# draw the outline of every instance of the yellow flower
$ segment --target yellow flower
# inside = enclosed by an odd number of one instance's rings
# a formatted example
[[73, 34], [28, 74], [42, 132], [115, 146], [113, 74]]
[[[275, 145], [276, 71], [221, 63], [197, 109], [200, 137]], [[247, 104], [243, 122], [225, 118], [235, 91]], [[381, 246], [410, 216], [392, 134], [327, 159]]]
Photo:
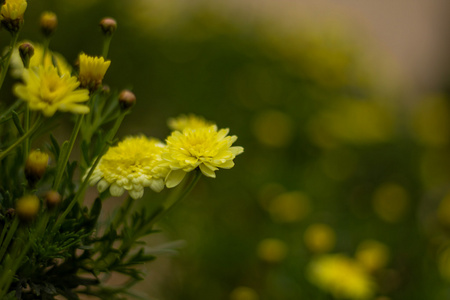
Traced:
[[112, 196], [121, 196], [126, 189], [133, 199], [142, 198], [145, 187], [149, 187], [159, 193], [164, 187], [164, 179], [168, 172], [168, 168], [162, 165], [161, 153], [164, 151], [165, 145], [156, 139], [149, 139], [143, 135], [138, 137], [129, 137], [125, 139], [116, 146], [110, 148], [106, 154], [101, 159], [98, 165], [94, 171], [89, 181], [92, 186], [96, 184], [99, 192], [105, 191], [108, 187]]
[[81, 86], [89, 89], [94, 90], [98, 88], [102, 83], [102, 81], [106, 72], [109, 67], [111, 62], [109, 60], [107, 61], [102, 57], [92, 57], [85, 54], [80, 54], [79, 59], [79, 64], [80, 70], [79, 75], [79, 79]]
[[177, 186], [182, 180], [187, 173], [199, 167], [202, 173], [206, 176], [215, 178], [215, 171], [219, 168], [223, 168], [228, 169], [234, 166], [233, 158], [244, 151], [242, 147], [230, 147], [237, 140], [237, 136], [227, 136], [230, 129], [222, 129], [218, 131], [216, 126], [215, 126], [196, 128], [185, 128], [182, 132], [178, 131], [174, 131], [166, 140], [167, 146], [167, 151], [163, 154], [163, 158], [171, 169], [166, 178], [166, 187], [171, 188]]
[[271, 263], [277, 263], [282, 261], [286, 257], [288, 249], [287, 245], [282, 240], [272, 238], [268, 238], [261, 241], [258, 245], [257, 250], [257, 254], [260, 259], [266, 262]]
[[12, 21], [17, 20], [21, 20], [23, 19], [23, 15], [27, 7], [27, 3], [26, 0], [6, 0], [4, 4], [2, 6], [0, 12], [1, 17], [0, 18], [2, 20], [7, 20]]
[[[34, 55], [30, 58], [29, 69], [38, 70], [39, 66], [42, 65], [45, 67], [54, 66], [57, 68], [60, 75], [67, 74], [69, 77], [73, 69], [71, 67], [64, 58], [61, 54], [57, 53], [47, 50], [44, 61], [43, 59], [44, 53], [44, 48], [39, 44], [35, 43], [31, 43], [34, 48]], [[11, 75], [16, 78], [20, 78], [23, 74], [25, 69], [17, 49], [15, 49], [12, 55], [11, 60]]]
[[355, 255], [356, 258], [360, 263], [363, 266], [369, 271], [373, 271], [381, 269], [385, 267], [389, 259], [389, 250], [387, 246], [377, 241], [373, 240], [365, 240], [359, 245]]
[[49, 155], [46, 153], [38, 150], [34, 150], [29, 153], [25, 166], [25, 173], [26, 177], [29, 182], [36, 182], [42, 178], [45, 172], [49, 162]]
[[50, 66], [46, 67], [40, 66], [36, 71], [32, 70], [25, 70], [23, 76], [25, 84], [17, 84], [14, 88], [15, 95], [28, 102], [30, 109], [35, 110], [41, 110], [45, 116], [50, 117], [58, 110], [63, 111], [68, 111], [74, 113], [84, 114], [89, 112], [89, 107], [78, 103], [87, 101], [89, 98], [89, 92], [84, 89], [77, 90], [79, 83], [76, 78], [67, 74], [59, 75], [57, 68]]
[[40, 206], [40, 202], [37, 196], [33, 195], [26, 195], [19, 199], [16, 204], [16, 212], [18, 216], [21, 220], [27, 221], [31, 220], [36, 217], [39, 211]]
[[314, 252], [319, 253], [330, 251], [335, 245], [336, 237], [334, 230], [329, 226], [325, 224], [320, 223], [316, 223], [309, 226], [305, 231], [304, 236], [304, 240], [306, 245], [308, 249]]
[[255, 290], [251, 288], [243, 286], [241, 286], [236, 288], [231, 292], [229, 300], [259, 300], [260, 298]]
[[338, 254], [333, 255], [324, 255], [311, 262], [308, 269], [308, 273], [310, 281], [322, 289], [328, 291], [336, 298], [342, 298], [358, 300], [367, 299], [371, 299], [374, 293], [376, 287], [374, 281], [361, 265], [354, 260], [344, 255]]
[[182, 115], [177, 118], [170, 118], [168, 121], [168, 125], [170, 129], [175, 130], [182, 131], [186, 128], [192, 128], [192, 129], [205, 127], [209, 127], [215, 125], [214, 123], [207, 121], [204, 118], [190, 114], [188, 115]]

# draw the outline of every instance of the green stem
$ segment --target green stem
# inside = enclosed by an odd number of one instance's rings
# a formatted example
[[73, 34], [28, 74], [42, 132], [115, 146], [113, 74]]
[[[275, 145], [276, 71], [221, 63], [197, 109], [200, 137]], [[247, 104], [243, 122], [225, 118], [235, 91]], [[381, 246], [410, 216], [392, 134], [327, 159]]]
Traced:
[[42, 65], [44, 65], [46, 56], [48, 52], [49, 49], [50, 39], [51, 38], [45, 37], [43, 43], [43, 54], [41, 62]]
[[128, 248], [131, 247], [135, 240], [141, 237], [150, 228], [159, 220], [175, 207], [179, 203], [189, 195], [192, 190], [196, 185], [200, 178], [202, 173], [198, 168], [193, 173], [192, 179], [189, 182], [185, 188], [183, 188], [181, 193], [177, 193], [175, 197], [169, 199], [169, 200], [162, 204], [162, 206], [153, 217], [146, 225], [139, 229], [137, 233], [134, 233], [135, 239], [131, 239], [126, 242], [124, 241], [120, 248], [121, 252], [127, 251]]
[[103, 43], [102, 55], [105, 60], [106, 60], [109, 52], [109, 49], [112, 38], [112, 36], [106, 36]]
[[5, 59], [2, 62], [2, 67], [0, 75], [0, 89], [1, 89], [9, 67], [11, 57], [14, 49], [17, 42], [18, 36], [19, 36], [19, 32], [15, 32], [17, 33], [13, 33], [8, 52]]
[[0, 115], [0, 123], [1, 123], [9, 119], [8, 115], [12, 113], [11, 112], [17, 108], [21, 105], [22, 101], [20, 99], [18, 100], [8, 108], [5, 112]]
[[[29, 131], [30, 121], [30, 112], [28, 104], [24, 104], [26, 105], [24, 115], [24, 128], [25, 132], [27, 132]], [[24, 161], [26, 161], [28, 157], [30, 143], [30, 139], [31, 138], [27, 137], [24, 142]]]
[[66, 209], [59, 217], [52, 228], [52, 232], [58, 230], [64, 220], [73, 207], [78, 201], [84, 193], [85, 190], [88, 184], [89, 180], [93, 173], [101, 158], [107, 150], [119, 128], [124, 118], [127, 113], [123, 112], [117, 119], [113, 127], [108, 134], [107, 140], [88, 173], [85, 177], [77, 192], [72, 200]]
[[130, 209], [131, 209], [133, 202], [134, 204], [134, 199], [129, 196], [128, 196], [126, 200], [123, 204], [119, 210], [116, 214], [111, 224], [113, 228], [117, 228], [121, 225]]
[[81, 126], [84, 115], [80, 113], [77, 117], [77, 119], [75, 125], [69, 140], [69, 145], [67, 151], [64, 151], [63, 155], [65, 155], [63, 157], [59, 159], [58, 164], [58, 171], [55, 177], [55, 179], [53, 185], [53, 190], [58, 191], [59, 186], [61, 182], [65, 169], [71, 153], [77, 136]]
[[8, 227], [9, 229], [10, 222], [5, 222], [5, 224], [2, 230], [2, 232], [0, 238], [0, 247], [2, 244], [4, 239], [7, 232], [8, 232]]
[[2, 245], [0, 249], [0, 262], [1, 262], [6, 251], [17, 228], [19, 224], [19, 220], [17, 216], [16, 216], [9, 230], [5, 240]]
[[18, 146], [26, 139], [34, 133], [41, 123], [40, 120], [41, 117], [39, 116], [32, 128], [19, 138], [15, 141], [16, 142], [9, 147], [9, 148], [4, 151], [0, 153], [0, 160], [1, 160], [10, 152]]

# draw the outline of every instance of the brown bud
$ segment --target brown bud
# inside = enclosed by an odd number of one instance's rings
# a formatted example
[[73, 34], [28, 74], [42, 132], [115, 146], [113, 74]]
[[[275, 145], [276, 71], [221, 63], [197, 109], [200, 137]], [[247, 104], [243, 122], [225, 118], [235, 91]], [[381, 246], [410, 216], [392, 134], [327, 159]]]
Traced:
[[108, 18], [108, 17], [102, 19], [99, 24], [103, 33], [108, 36], [110, 36], [114, 33], [117, 28], [117, 21], [112, 18]]
[[52, 190], [48, 192], [47, 192], [45, 196], [45, 202], [48, 209], [52, 209], [57, 207], [61, 202], [61, 195], [56, 191]]
[[34, 49], [33, 45], [27, 42], [23, 43], [19, 46], [19, 53], [23, 63], [24, 67], [27, 68], [29, 67], [30, 60], [31, 58], [34, 54]]
[[133, 106], [136, 102], [136, 96], [131, 91], [127, 90], [123, 90], [119, 95], [119, 105], [122, 111], [123, 110], [127, 110]]
[[9, 208], [6, 212], [6, 216], [11, 219], [15, 216], [15, 209], [13, 208]]
[[105, 94], [109, 94], [111, 90], [109, 86], [110, 85], [103, 85], [102, 88], [102, 93]]
[[40, 23], [41, 30], [44, 35], [44, 36], [48, 37], [52, 35], [56, 29], [58, 24], [58, 22], [56, 14], [52, 12], [45, 12], [41, 14]]

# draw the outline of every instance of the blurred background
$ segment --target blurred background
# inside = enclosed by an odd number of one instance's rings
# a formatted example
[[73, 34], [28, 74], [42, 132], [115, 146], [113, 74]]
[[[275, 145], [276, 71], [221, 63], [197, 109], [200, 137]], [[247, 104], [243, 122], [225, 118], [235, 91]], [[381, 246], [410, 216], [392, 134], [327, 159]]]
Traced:
[[[448, 14], [450, 3], [445, 0], [355, 1], [310, 0], [306, 1], [234, 0], [56, 0], [29, 1], [22, 37], [39, 43], [42, 39], [36, 25], [42, 11], [51, 10], [59, 16], [59, 27], [49, 46], [73, 63], [81, 50], [89, 55], [100, 55], [102, 42], [98, 21], [105, 16], [115, 17], [119, 26], [110, 48], [111, 65], [104, 82], [117, 89], [130, 88], [135, 92], [138, 102], [131, 116], [126, 119], [119, 133], [121, 137], [141, 133], [163, 139], [169, 134], [167, 118], [192, 113], [205, 117], [239, 137], [235, 144], [244, 147], [245, 153], [236, 158], [234, 169], [217, 172], [217, 179], [203, 178], [192, 194], [160, 224], [162, 232], [148, 241], [154, 248], [166, 243], [180, 246], [177, 255], [159, 257], [154, 263], [142, 266], [148, 277], [138, 288], [149, 299], [174, 300], [208, 299], [221, 300], [374, 299], [450, 299], [450, 107], [448, 91], [450, 38]], [[163, 195], [147, 192], [142, 200], [147, 206]], [[5, 47], [9, 42], [8, 32], [1, 31], [0, 46]], [[11, 94], [3, 91], [2, 98], [13, 102]]]

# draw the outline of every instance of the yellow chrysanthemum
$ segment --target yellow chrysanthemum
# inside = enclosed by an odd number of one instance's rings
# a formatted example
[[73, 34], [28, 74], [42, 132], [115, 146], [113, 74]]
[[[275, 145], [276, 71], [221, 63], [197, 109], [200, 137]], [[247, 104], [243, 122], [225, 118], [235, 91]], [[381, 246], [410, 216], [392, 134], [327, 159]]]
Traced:
[[227, 136], [230, 129], [222, 129], [218, 131], [215, 125], [214, 126], [198, 128], [185, 128], [182, 132], [178, 131], [174, 131], [166, 140], [167, 146], [167, 151], [163, 154], [163, 158], [171, 169], [166, 178], [166, 186], [170, 188], [177, 186], [182, 180], [187, 173], [199, 167], [202, 173], [209, 177], [215, 178], [215, 171], [219, 168], [223, 168], [228, 169], [234, 166], [233, 158], [244, 151], [242, 147], [230, 147], [237, 140], [237, 136]]
[[175, 130], [182, 131], [186, 128], [192, 128], [192, 129], [205, 127], [209, 127], [215, 125], [214, 123], [207, 121], [204, 118], [191, 114], [187, 115], [182, 115], [176, 118], [170, 118], [168, 121], [168, 125], [170, 129]]
[[125, 139], [116, 146], [110, 148], [106, 154], [101, 159], [98, 165], [94, 171], [89, 181], [91, 185], [97, 184], [98, 192], [103, 192], [109, 187], [112, 196], [121, 196], [126, 189], [130, 196], [134, 199], [143, 197], [144, 187], [149, 187], [159, 193], [164, 187], [164, 179], [168, 172], [168, 168], [162, 164], [161, 153], [165, 150], [165, 145], [156, 139], [149, 139], [143, 135], [138, 137], [129, 137]]
[[102, 57], [92, 57], [85, 54], [80, 54], [79, 59], [79, 66], [80, 70], [79, 75], [79, 79], [81, 86], [93, 90], [97, 89], [102, 83], [102, 81], [106, 72], [109, 67], [111, 62], [109, 60], [107, 61]]
[[23, 16], [27, 7], [27, 3], [26, 0], [6, 0], [4, 4], [2, 6], [0, 12], [1, 17], [0, 18], [2, 20], [11, 20], [9, 21], [19, 20], [23, 19]]
[[66, 74], [59, 75], [57, 68], [50, 66], [46, 67], [40, 66], [36, 71], [32, 70], [25, 70], [23, 76], [24, 84], [17, 84], [14, 88], [15, 95], [28, 102], [30, 109], [35, 110], [41, 110], [45, 116], [50, 117], [58, 110], [71, 112], [75, 113], [84, 114], [89, 112], [89, 107], [78, 103], [87, 101], [89, 98], [89, 92], [84, 89], [76, 90], [79, 85], [77, 78]]
[[[57, 68], [60, 75], [67, 74], [67, 76], [70, 76], [72, 69], [65, 59], [61, 54], [57, 53], [47, 50], [44, 61], [43, 59], [44, 53], [44, 48], [39, 44], [31, 43], [34, 48], [34, 55], [30, 58], [29, 69], [38, 70], [39, 66], [43, 65], [45, 67], [54, 66]], [[12, 55], [11, 60], [11, 75], [16, 78], [21, 78], [23, 74], [25, 69], [17, 49], [15, 49]]]
[[310, 281], [322, 289], [331, 293], [336, 298], [354, 299], [355, 300], [370, 299], [373, 295], [376, 286], [372, 278], [358, 262], [344, 255], [338, 254], [333, 255], [324, 255], [311, 262], [308, 269], [309, 277]]

